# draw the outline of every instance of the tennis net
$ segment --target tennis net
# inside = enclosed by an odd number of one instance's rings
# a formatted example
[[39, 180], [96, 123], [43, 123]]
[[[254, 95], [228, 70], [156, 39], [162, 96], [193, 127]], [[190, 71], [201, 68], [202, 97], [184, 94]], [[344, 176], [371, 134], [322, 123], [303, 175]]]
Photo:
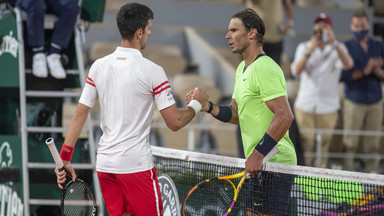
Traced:
[[[229, 215], [247, 215], [251, 212], [272, 215], [322, 215], [326, 216], [367, 215], [384, 215], [384, 175], [372, 174], [299, 166], [271, 163], [266, 163], [261, 172], [250, 181], [246, 182], [239, 194], [238, 200]], [[163, 210], [171, 215], [180, 215], [182, 204], [189, 190], [200, 181], [217, 176], [229, 175], [243, 171], [245, 162], [243, 159], [193, 152], [172, 149], [152, 146], [154, 161], [159, 176], [170, 176], [176, 188], [179, 200], [170, 200], [175, 208]], [[195, 216], [202, 215], [224, 215], [227, 209], [220, 209], [215, 205], [210, 204], [210, 200], [218, 199], [220, 192], [212, 192], [209, 196], [205, 197], [199, 205], [191, 206], [185, 205], [185, 215], [191, 215]], [[166, 192], [165, 196], [171, 195]], [[165, 198], [163, 193], [163, 203]]]

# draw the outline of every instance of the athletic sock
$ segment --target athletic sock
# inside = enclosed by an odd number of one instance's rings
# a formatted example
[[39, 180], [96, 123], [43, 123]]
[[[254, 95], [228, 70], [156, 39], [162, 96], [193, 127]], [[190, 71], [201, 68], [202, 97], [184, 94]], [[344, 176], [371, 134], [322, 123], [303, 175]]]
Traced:
[[47, 54], [60, 54], [61, 52], [62, 47], [52, 42], [50, 46], [49, 53]]
[[44, 46], [35, 46], [37, 47], [32, 47], [33, 54], [42, 53], [44, 52]]

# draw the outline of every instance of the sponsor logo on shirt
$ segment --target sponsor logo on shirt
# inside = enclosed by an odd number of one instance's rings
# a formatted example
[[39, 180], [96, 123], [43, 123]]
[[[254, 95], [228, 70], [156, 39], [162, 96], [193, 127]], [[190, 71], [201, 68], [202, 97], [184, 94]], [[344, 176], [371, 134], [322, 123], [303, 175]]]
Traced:
[[173, 95], [173, 93], [171, 89], [169, 89], [166, 91], [167, 95], [168, 96]]

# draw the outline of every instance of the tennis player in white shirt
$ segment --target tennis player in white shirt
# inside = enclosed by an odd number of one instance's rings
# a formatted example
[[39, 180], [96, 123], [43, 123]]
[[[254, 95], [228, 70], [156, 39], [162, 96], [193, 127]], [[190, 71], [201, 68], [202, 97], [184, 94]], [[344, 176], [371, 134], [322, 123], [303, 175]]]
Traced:
[[66, 172], [75, 180], [76, 176], [70, 162], [76, 141], [80, 135], [88, 114], [95, 102], [99, 100], [101, 113], [100, 124], [103, 134], [99, 142], [97, 152], [96, 167], [103, 196], [109, 215], [113, 216], [128, 215], [142, 216], [153, 215], [162, 215], [162, 205], [161, 196], [158, 184], [156, 169], [153, 164], [151, 149], [149, 141], [150, 128], [154, 105], [156, 105], [170, 130], [176, 131], [183, 127], [190, 122], [193, 118], [208, 101], [208, 97], [203, 90], [196, 88], [194, 92], [194, 100], [189, 103], [186, 108], [180, 109], [176, 107], [170, 84], [162, 67], [143, 57], [140, 51], [144, 48], [148, 37], [151, 33], [151, 21], [154, 17], [151, 9], [144, 5], [136, 3], [128, 3], [121, 7], [116, 17], [117, 23], [122, 39], [121, 45], [111, 54], [99, 59], [92, 65], [76, 111], [72, 120], [60, 154], [67, 171], [55, 170], [60, 189], [65, 182]]

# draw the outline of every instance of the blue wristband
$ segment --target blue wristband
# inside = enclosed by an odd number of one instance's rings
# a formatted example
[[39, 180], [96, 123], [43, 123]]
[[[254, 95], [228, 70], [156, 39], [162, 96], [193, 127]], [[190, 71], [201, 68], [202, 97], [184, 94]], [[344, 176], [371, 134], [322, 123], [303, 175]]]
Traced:
[[263, 137], [256, 146], [255, 149], [265, 156], [266, 155], [276, 146], [277, 142], [266, 132]]
[[224, 106], [218, 105], [219, 107], [219, 112], [217, 116], [213, 116], [217, 119], [223, 122], [229, 122], [231, 120], [232, 116], [232, 111], [229, 106]]

